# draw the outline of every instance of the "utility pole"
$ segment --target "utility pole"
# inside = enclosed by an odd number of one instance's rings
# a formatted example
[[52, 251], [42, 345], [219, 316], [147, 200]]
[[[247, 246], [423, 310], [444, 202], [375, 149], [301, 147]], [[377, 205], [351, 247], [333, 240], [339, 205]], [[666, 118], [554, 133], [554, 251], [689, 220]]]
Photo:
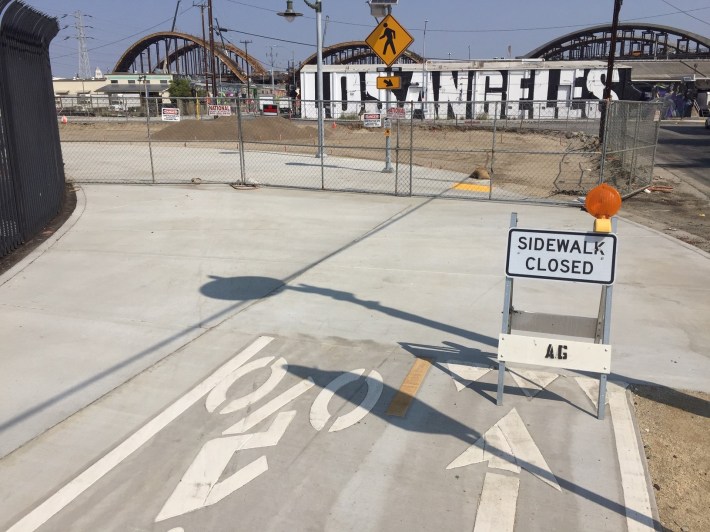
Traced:
[[275, 56], [278, 57], [278, 54], [274, 54], [274, 48], [280, 45], [269, 45], [270, 49], [269, 56], [271, 71], [271, 79], [272, 97], [275, 93], [274, 73], [275, 63]]
[[609, 55], [608, 60], [606, 80], [603, 96], [605, 100], [609, 100], [611, 97], [612, 81], [617, 39], [619, 16], [620, 10], [623, 0], [615, 0], [612, 25]]
[[212, 0], [208, 0], [209, 31], [210, 60], [210, 67], [212, 86], [212, 92], [213, 96], [217, 96], [216, 70], [215, 67], [216, 60], [214, 52], [215, 52], [214, 41], [214, 31], [213, 20], [214, 22], [212, 7]]
[[600, 120], [600, 127], [599, 134], [600, 144], [603, 144], [606, 124], [606, 119], [611, 100], [614, 63], [616, 49], [618, 28], [619, 16], [620, 11], [623, 0], [615, 0], [612, 24], [610, 45], [605, 83], [605, 88], [603, 94], [603, 104]]
[[248, 44], [253, 42], [250, 40], [241, 40], [240, 43], [244, 44], [246, 59], [246, 65], [247, 87], [247, 100], [251, 99], [250, 88], [250, 74], [249, 63], [248, 48]]
[[205, 31], [204, 10], [207, 6], [204, 4], [193, 4], [193, 6], [200, 8], [201, 14], [202, 26], [203, 48], [203, 66], [205, 82], [205, 89], [206, 95], [209, 94], [208, 67], [207, 58], [208, 51], [207, 48], [206, 34]]
[[81, 79], [87, 79], [91, 78], [89, 55], [86, 42], [85, 27], [83, 19], [83, 14], [79, 11], [77, 11], [73, 14], [75, 19], [75, 26], [78, 44], [79, 60], [79, 66], [78, 77]]

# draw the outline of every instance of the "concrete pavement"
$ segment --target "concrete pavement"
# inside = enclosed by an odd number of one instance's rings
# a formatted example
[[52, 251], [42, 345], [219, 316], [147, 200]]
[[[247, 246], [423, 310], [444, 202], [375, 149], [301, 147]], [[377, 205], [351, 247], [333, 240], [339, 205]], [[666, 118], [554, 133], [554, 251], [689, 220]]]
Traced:
[[[609, 416], [600, 422], [580, 380], [569, 372], [554, 372], [532, 399], [522, 389], [535, 389], [529, 374], [507, 375], [505, 405], [496, 407], [494, 362], [501, 323], [507, 231], [511, 212], [518, 212], [520, 228], [591, 230], [591, 216], [571, 208], [269, 189], [236, 191], [226, 186], [165, 186], [89, 185], [82, 187], [78, 209], [61, 236], [0, 277], [1, 385], [6, 400], [0, 402], [0, 527], [21, 530], [283, 530], [376, 530], [487, 529], [511, 515], [510, 530], [644, 530], [653, 525], [652, 502], [645, 477], [630, 480], [623, 471], [641, 464], [633, 427], [621, 421], [628, 409], [622, 388], [611, 387]], [[612, 313], [612, 380], [648, 382], [710, 392], [708, 255], [663, 235], [622, 219], [619, 223], [619, 253]], [[599, 286], [516, 279], [516, 307], [527, 311], [596, 316]], [[419, 391], [401, 416], [389, 410], [418, 359], [431, 360], [420, 372]], [[500, 493], [509, 504], [490, 515]]]

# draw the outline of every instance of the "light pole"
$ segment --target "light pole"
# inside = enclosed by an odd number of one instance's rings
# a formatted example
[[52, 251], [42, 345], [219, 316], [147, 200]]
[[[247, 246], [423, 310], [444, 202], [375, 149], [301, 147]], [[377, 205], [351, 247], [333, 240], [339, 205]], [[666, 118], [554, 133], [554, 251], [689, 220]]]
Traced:
[[[307, 0], [303, 0], [305, 4], [316, 12], [316, 28], [317, 50], [317, 100], [318, 122], [318, 151], [315, 156], [320, 158], [325, 157], [324, 148], [323, 106], [323, 69], [322, 14], [322, 4], [321, 0], [315, 0], [314, 4]], [[292, 22], [295, 18], [304, 15], [293, 10], [293, 0], [287, 0], [287, 6], [285, 12], [279, 12], [278, 15], [284, 17], [288, 22]]]

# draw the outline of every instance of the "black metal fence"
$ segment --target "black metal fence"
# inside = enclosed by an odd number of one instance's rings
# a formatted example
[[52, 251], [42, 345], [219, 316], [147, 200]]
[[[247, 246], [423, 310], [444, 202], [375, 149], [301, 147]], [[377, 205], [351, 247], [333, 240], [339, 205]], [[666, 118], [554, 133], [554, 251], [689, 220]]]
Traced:
[[0, 0], [0, 128], [0, 257], [4, 256], [39, 232], [62, 209], [65, 179], [53, 91], [48, 47], [59, 30], [56, 19], [50, 18], [19, 2]]

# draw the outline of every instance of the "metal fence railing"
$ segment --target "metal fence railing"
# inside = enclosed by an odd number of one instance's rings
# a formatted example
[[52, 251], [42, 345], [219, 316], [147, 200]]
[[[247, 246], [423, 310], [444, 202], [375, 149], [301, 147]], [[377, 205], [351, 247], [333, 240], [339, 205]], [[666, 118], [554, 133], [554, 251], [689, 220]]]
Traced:
[[660, 125], [660, 121], [664, 108], [664, 102], [614, 102], [609, 107], [604, 132], [604, 153], [602, 171], [604, 180], [627, 194], [648, 186], [652, 183], [656, 149]]
[[601, 101], [593, 100], [522, 102], [408, 102], [391, 104], [389, 111], [383, 101], [324, 101], [324, 156], [320, 158], [315, 102], [289, 101], [248, 102], [231, 98], [213, 100], [144, 98], [141, 110], [118, 116], [72, 117], [60, 127], [68, 178], [83, 182], [181, 183], [186, 182], [256, 184], [272, 186], [479, 199], [569, 202], [601, 182], [609, 181], [624, 191], [650, 180], [660, 104], [645, 102], [611, 102], [605, 119], [606, 143], [600, 144]]
[[59, 30], [56, 20], [45, 16], [19, 2], [8, 5], [10, 0], [0, 0], [0, 13], [4, 13], [0, 25], [0, 127], [0, 257], [4, 256], [39, 232], [60, 211], [64, 195], [64, 176], [59, 135], [54, 106], [52, 82], [48, 50], [49, 44]]

